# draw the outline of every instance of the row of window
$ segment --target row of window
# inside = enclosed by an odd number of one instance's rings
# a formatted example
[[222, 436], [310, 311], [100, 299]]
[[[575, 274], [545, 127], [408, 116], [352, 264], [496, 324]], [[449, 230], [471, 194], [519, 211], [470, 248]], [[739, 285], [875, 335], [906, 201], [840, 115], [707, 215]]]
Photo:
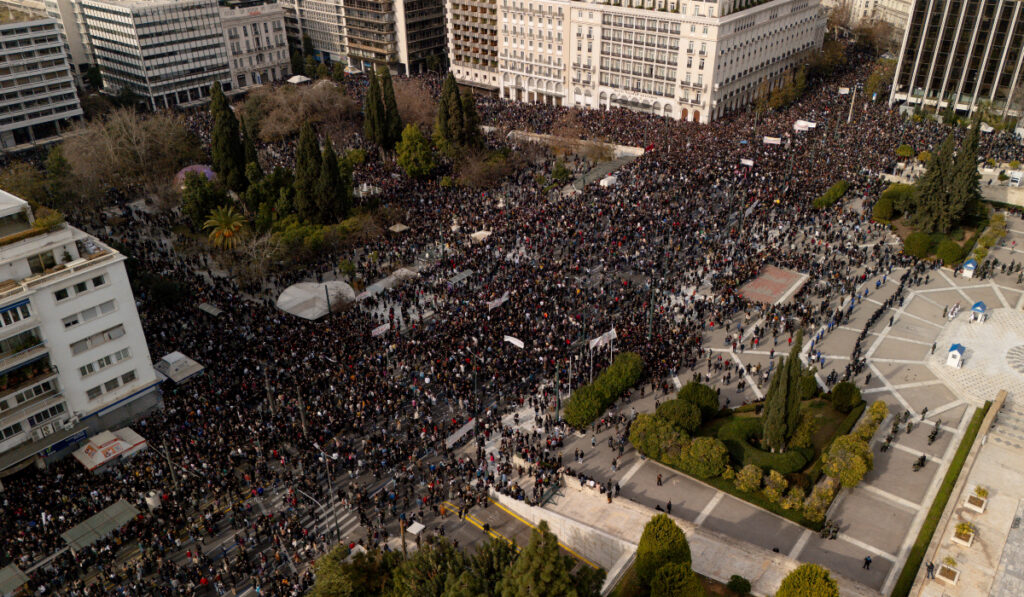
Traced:
[[70, 345], [72, 355], [76, 355], [106, 343], [123, 337], [125, 334], [124, 326], [121, 324], [118, 325], [96, 334], [76, 342]]
[[31, 312], [28, 304], [26, 304], [0, 313], [0, 327], [4, 327], [9, 326], [31, 317]]
[[674, 85], [671, 83], [666, 84], [645, 79], [626, 77], [621, 77], [618, 75], [611, 75], [601, 72], [599, 81], [601, 85], [672, 98], [675, 94]]
[[101, 358], [94, 362], [88, 363], [80, 368], [80, 373], [83, 378], [97, 371], [118, 363], [126, 359], [130, 358], [130, 348], [125, 348], [114, 353]]
[[637, 62], [621, 61], [617, 59], [601, 58], [601, 69], [616, 72], [666, 80], [675, 81], [677, 72], [674, 68], [670, 68]]
[[60, 302], [70, 297], [80, 295], [91, 290], [105, 285], [107, 282], [106, 276], [100, 275], [86, 281], [82, 281], [68, 287], [60, 289], [54, 292], [55, 301]]
[[136, 372], [133, 370], [124, 374], [119, 377], [115, 377], [102, 384], [87, 390], [86, 395], [88, 399], [93, 400], [106, 393], [115, 390], [123, 384], [126, 385], [136, 379]]
[[0, 433], [0, 439], [5, 440], [9, 438], [22, 432], [23, 429], [21, 423], [16, 423], [3, 429]]
[[7, 411], [10, 407], [20, 405], [42, 395], [52, 391], [55, 388], [53, 380], [48, 380], [43, 382], [22, 390], [13, 396], [0, 402], [0, 412]]
[[33, 428], [62, 413], [65, 412], [64, 402], [61, 402], [28, 418], [29, 426]]
[[65, 328], [70, 328], [89, 321], [101, 316], [113, 312], [116, 308], [115, 300], [111, 299], [100, 304], [84, 310], [79, 313], [63, 318], [62, 322]]

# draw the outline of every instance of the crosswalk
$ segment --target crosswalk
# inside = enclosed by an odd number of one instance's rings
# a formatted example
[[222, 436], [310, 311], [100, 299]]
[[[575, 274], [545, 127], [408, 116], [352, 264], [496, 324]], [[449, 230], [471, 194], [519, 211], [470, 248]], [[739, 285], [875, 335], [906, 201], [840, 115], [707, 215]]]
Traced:
[[[366, 536], [356, 511], [348, 508], [339, 502], [335, 501], [333, 510], [329, 500], [322, 502], [318, 505], [311, 500], [300, 495], [298, 499], [300, 504], [304, 502], [313, 507], [305, 509], [300, 518], [301, 527], [307, 529], [312, 536], [326, 535], [333, 540], [336, 530], [340, 542], [346, 544], [357, 541]], [[293, 509], [286, 490], [281, 489], [264, 496], [259, 503], [260, 510], [266, 514], [288, 513]]]

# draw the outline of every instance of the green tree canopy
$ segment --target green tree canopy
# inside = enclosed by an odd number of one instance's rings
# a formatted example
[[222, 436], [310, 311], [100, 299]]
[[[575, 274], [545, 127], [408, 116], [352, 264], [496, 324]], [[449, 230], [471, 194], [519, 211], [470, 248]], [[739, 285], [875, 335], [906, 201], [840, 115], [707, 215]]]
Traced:
[[688, 564], [683, 563], [669, 562], [659, 568], [652, 579], [650, 587], [650, 597], [703, 597], [706, 592], [700, 580]]
[[696, 437], [690, 443], [683, 465], [686, 471], [693, 476], [704, 479], [720, 476], [725, 470], [728, 463], [728, 450], [722, 441], [717, 438], [705, 437]]
[[308, 221], [315, 221], [317, 204], [316, 197], [316, 189], [321, 173], [322, 156], [317, 137], [310, 123], [306, 122], [301, 127], [296, 151], [295, 188], [294, 207], [301, 219]]
[[666, 514], [658, 514], [651, 518], [645, 526], [637, 548], [634, 569], [638, 577], [645, 586], [649, 586], [657, 571], [667, 563], [682, 563], [688, 567], [692, 564], [690, 550], [686, 536], [682, 529]]
[[580, 597], [569, 571], [573, 565], [572, 560], [560, 553], [557, 538], [550, 530], [546, 521], [541, 521], [539, 525], [533, 529], [530, 541], [506, 572], [498, 586], [501, 597], [544, 597], [548, 596], [571, 597]]
[[216, 208], [227, 203], [227, 197], [222, 187], [202, 174], [192, 172], [186, 175], [183, 189], [181, 193], [181, 210], [191, 223], [194, 228], [198, 228], [204, 224], [207, 215]]
[[792, 346], [789, 357], [779, 364], [772, 378], [768, 391], [765, 396], [764, 411], [764, 443], [774, 452], [785, 451], [788, 439], [795, 433], [800, 418], [801, 380], [804, 371], [799, 356], [802, 340], [802, 329], [797, 334]]
[[408, 176], [415, 178], [427, 176], [436, 166], [432, 150], [428, 141], [423, 135], [416, 124], [409, 123], [402, 133], [402, 141], [397, 145], [398, 164]]
[[363, 108], [364, 117], [363, 134], [367, 141], [379, 146], [383, 146], [385, 139], [385, 114], [381, 94], [380, 83], [377, 76], [370, 75]]
[[444, 593], [450, 575], [454, 577], [462, 573], [467, 564], [466, 555], [443, 538], [425, 543], [406, 560], [392, 571], [390, 596], [441, 597]]
[[320, 223], [325, 225], [332, 224], [347, 216], [350, 190], [342, 177], [337, 156], [331, 143], [327, 142], [322, 155], [320, 174], [315, 193], [317, 210], [315, 219]]
[[702, 421], [708, 421], [712, 419], [716, 416], [720, 409], [719, 399], [716, 390], [699, 382], [691, 381], [681, 388], [677, 394], [677, 399], [691, 403], [697, 406], [701, 412]]
[[701, 425], [701, 411], [693, 402], [676, 399], [667, 401], [659, 406], [656, 412], [657, 416], [669, 421], [675, 427], [682, 432], [691, 435]]
[[948, 229], [941, 228], [949, 223], [943, 213], [949, 206], [949, 192], [952, 172], [953, 142], [952, 136], [948, 135], [941, 144], [938, 151], [929, 160], [926, 173], [915, 186], [913, 203], [915, 207], [913, 218], [914, 223], [921, 232], [930, 234], [936, 232], [947, 233]]
[[827, 569], [815, 564], [801, 564], [784, 579], [774, 597], [839, 597], [838, 583], [831, 577]]
[[873, 454], [867, 442], [860, 438], [853, 435], [843, 435], [836, 438], [831, 445], [823, 458], [823, 472], [830, 477], [838, 480], [843, 487], [851, 488], [856, 486], [873, 467]]
[[381, 94], [383, 105], [382, 144], [385, 149], [392, 150], [401, 139], [403, 134], [403, 123], [397, 105], [390, 71], [386, 67], [382, 67], [378, 70], [381, 81]]
[[229, 188], [237, 192], [244, 191], [247, 185], [247, 181], [245, 177], [245, 152], [241, 140], [239, 124], [222, 91], [219, 84], [215, 82], [211, 89], [211, 114], [215, 120], [211, 136], [211, 152], [214, 170], [218, 173], [222, 182]]
[[862, 402], [861, 391], [855, 384], [849, 381], [841, 381], [832, 388], [831, 395], [831, 399], [835, 408], [841, 412], [848, 413]]

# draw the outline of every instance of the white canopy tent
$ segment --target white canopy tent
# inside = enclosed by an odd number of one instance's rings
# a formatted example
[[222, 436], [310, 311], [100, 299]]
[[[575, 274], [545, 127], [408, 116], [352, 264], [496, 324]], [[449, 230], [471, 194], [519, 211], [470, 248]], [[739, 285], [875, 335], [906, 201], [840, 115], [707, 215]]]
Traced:
[[298, 74], [291, 77], [287, 80], [288, 83], [296, 85], [307, 83], [312, 80], [308, 77]]

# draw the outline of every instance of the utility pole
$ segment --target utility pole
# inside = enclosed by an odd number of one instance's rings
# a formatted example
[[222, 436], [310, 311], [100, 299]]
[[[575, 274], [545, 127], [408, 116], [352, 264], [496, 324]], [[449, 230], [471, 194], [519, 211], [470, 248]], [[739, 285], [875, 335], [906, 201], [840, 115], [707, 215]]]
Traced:
[[332, 518], [334, 533], [337, 542], [341, 541], [336, 504], [335, 506], [335, 493], [333, 490], [333, 474], [331, 468], [331, 464], [332, 458], [316, 443], [312, 444], [322, 455], [327, 474], [330, 497], [330, 501], [332, 513]]
[[176, 472], [175, 473], [174, 464], [170, 458], [169, 451], [165, 445], [162, 451], [167, 461], [168, 467], [170, 471], [173, 483], [175, 490], [179, 490], [179, 484]]

